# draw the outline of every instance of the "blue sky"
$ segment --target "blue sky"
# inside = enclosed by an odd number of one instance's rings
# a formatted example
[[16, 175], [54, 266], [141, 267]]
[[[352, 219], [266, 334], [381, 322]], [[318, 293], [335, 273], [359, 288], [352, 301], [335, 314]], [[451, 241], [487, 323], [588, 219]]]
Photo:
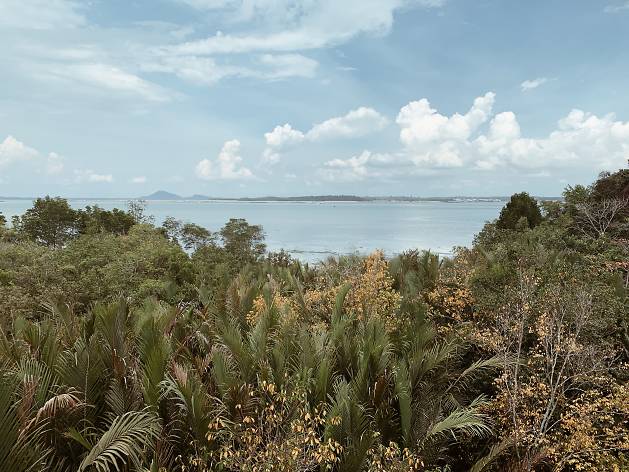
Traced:
[[566, 184], [590, 183], [600, 171], [624, 167], [629, 157], [629, 2], [625, 0], [506, 1], [490, 0], [97, 0], [0, 0], [0, 195], [30, 196], [41, 195], [128, 197], [165, 189], [185, 195], [240, 196], [322, 194], [401, 195], [502, 195], [524, 190], [540, 195], [558, 195]]

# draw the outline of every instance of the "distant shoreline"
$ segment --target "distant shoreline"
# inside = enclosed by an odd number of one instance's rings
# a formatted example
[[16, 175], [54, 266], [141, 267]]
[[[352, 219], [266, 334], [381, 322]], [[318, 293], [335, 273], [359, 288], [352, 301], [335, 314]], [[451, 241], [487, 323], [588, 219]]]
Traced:
[[[233, 197], [235, 198], [202, 196], [184, 197], [174, 195], [170, 198], [166, 197], [154, 197], [150, 195], [139, 197], [61, 197], [71, 201], [134, 201], [143, 200], [149, 202], [223, 202], [280, 203], [291, 202], [298, 203], [302, 202], [309, 203], [346, 203], [389, 202], [393, 203], [408, 202], [435, 202], [454, 203], [477, 202], [509, 202], [510, 196], [497, 196], [475, 197], [465, 196], [433, 197], [387, 196], [380, 197], [376, 196], [333, 195], [311, 196], [279, 197], [275, 196], [253, 197]], [[31, 201], [39, 197], [11, 197], [1, 196], [0, 201]], [[533, 196], [538, 200], [543, 201], [562, 200], [562, 197]]]

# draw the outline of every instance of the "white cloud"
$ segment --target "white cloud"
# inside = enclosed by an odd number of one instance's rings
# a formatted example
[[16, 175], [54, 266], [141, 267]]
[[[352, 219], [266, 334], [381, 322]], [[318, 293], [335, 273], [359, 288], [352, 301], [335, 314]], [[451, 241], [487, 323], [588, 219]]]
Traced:
[[[544, 138], [534, 138], [524, 137], [515, 114], [509, 111], [491, 115], [495, 96], [492, 92], [476, 99], [471, 109], [465, 115], [455, 114], [447, 118], [431, 108], [427, 98], [401, 108], [397, 121], [401, 128], [400, 138], [409, 159], [419, 167], [460, 167], [467, 166], [487, 170], [503, 166], [518, 168], [551, 168], [567, 164], [598, 170], [622, 166], [629, 151], [629, 122], [617, 121], [613, 114], [601, 117], [579, 110], [573, 110], [558, 122], [557, 128]], [[480, 127], [491, 118], [488, 129], [481, 133]]]
[[145, 80], [134, 74], [130, 73], [111, 65], [102, 63], [79, 63], [75, 64], [59, 65], [48, 70], [45, 74], [51, 77], [56, 78], [83, 83], [95, 87], [129, 94], [137, 96], [149, 101], [160, 102], [170, 101], [175, 95], [159, 86]]
[[249, 179], [254, 178], [253, 173], [246, 167], [242, 167], [242, 159], [240, 156], [240, 142], [237, 140], [231, 140], [225, 142], [216, 160], [203, 159], [197, 165], [195, 171], [198, 178], [205, 180], [230, 180]]
[[138, 184], [143, 184], [147, 182], [147, 178], [144, 176], [136, 176], [138, 177], [134, 177], [131, 179], [131, 183]]
[[540, 77], [530, 80], [526, 80], [521, 83], [521, 88], [523, 92], [529, 91], [538, 87], [548, 82], [549, 80], [548, 78], [544, 77]]
[[35, 164], [36, 168], [36, 172], [44, 172], [50, 175], [57, 175], [63, 172], [64, 166], [64, 158], [56, 153], [51, 151], [44, 159], [39, 151], [29, 146], [9, 135], [0, 144], [0, 168], [7, 167], [15, 163], [26, 162], [31, 162]]
[[404, 167], [404, 163], [397, 157], [389, 154], [378, 154], [367, 151], [363, 151], [360, 155], [351, 157], [347, 159], [333, 159], [325, 162], [323, 168], [319, 169], [319, 173], [325, 180], [333, 182], [345, 182], [360, 181], [372, 178], [390, 178], [397, 168]]
[[559, 120], [556, 127], [545, 137], [528, 137], [524, 135], [515, 113], [507, 111], [494, 114], [493, 109], [495, 95], [490, 92], [476, 99], [472, 107], [464, 114], [456, 113], [449, 117], [439, 114], [425, 98], [408, 104], [401, 109], [397, 119], [400, 130], [401, 150], [391, 153], [376, 154], [367, 151], [347, 159], [335, 159], [327, 161], [318, 171], [319, 176], [328, 181], [350, 182], [372, 179], [380, 180], [434, 172], [438, 169], [457, 168], [488, 171], [500, 168], [509, 168], [529, 177], [544, 178], [552, 175], [551, 170], [568, 166], [586, 169], [590, 172], [616, 169], [624, 166], [629, 152], [629, 121], [620, 121], [612, 114], [601, 116], [575, 109]]
[[258, 59], [259, 63], [268, 69], [270, 69], [257, 74], [262, 78], [271, 79], [280, 79], [290, 77], [314, 77], [319, 62], [300, 54], [263, 54]]
[[298, 130], [293, 129], [290, 124], [287, 123], [281, 126], [277, 126], [270, 132], [265, 133], [264, 135], [267, 146], [274, 148], [282, 148], [288, 145], [300, 143], [305, 139], [304, 133]]
[[233, 21], [262, 23], [267, 28], [261, 28], [264, 32], [254, 32], [242, 34], [224, 34], [220, 31], [206, 39], [191, 41], [172, 47], [167, 48], [170, 53], [185, 55], [209, 55], [277, 51], [293, 51], [315, 49], [341, 44], [360, 34], [373, 34], [382, 35], [388, 33], [393, 23], [394, 13], [404, 7], [438, 7], [444, 4], [445, 0], [346, 0], [341, 4], [334, 0], [322, 0], [297, 3], [293, 0], [244, 0], [236, 1], [182, 0], [190, 5], [206, 9], [224, 9], [231, 16]]
[[200, 85], [213, 85], [223, 79], [235, 77], [268, 80], [278, 80], [293, 77], [314, 77], [319, 62], [299, 54], [264, 54], [252, 58], [249, 62], [245, 61], [234, 65], [233, 61], [228, 64], [221, 64], [211, 57], [203, 57], [191, 55], [182, 56], [160, 55], [156, 58], [143, 64], [142, 69], [151, 72], [161, 72], [173, 74], [184, 80]]
[[15, 162], [26, 161], [37, 158], [40, 155], [38, 151], [26, 145], [9, 134], [0, 145], [0, 168], [6, 167]]
[[194, 8], [202, 10], [211, 10], [223, 8], [232, 5], [237, 2], [233, 0], [175, 0], [181, 3], [186, 4]]
[[2, 0], [0, 3], [0, 27], [19, 29], [31, 29], [42, 30], [75, 28], [85, 24], [85, 19], [80, 12], [82, 7], [79, 2], [71, 0]]
[[266, 163], [277, 163], [281, 157], [280, 152], [305, 141], [317, 142], [329, 139], [342, 139], [362, 137], [370, 133], [382, 130], [388, 123], [388, 119], [372, 108], [361, 107], [349, 112], [345, 115], [329, 119], [314, 125], [309, 131], [305, 132], [295, 129], [288, 123], [281, 126], [277, 126], [270, 132], [264, 134], [267, 147], [264, 151], [262, 160]]
[[62, 173], [64, 169], [64, 161], [65, 159], [61, 156], [54, 152], [49, 152], [46, 162], [46, 173], [50, 175], [58, 175]]
[[629, 10], [629, 1], [625, 1], [625, 2], [615, 4], [611, 4], [605, 7], [604, 10], [607, 13], [617, 13], [622, 11]]
[[411, 102], [401, 109], [396, 120], [400, 128], [400, 139], [411, 159], [419, 165], [425, 165], [437, 167], [461, 167], [464, 163], [464, 156], [469, 143], [469, 139], [490, 117], [496, 94], [489, 92], [483, 96], [476, 98], [472, 107], [463, 115], [456, 113], [449, 117], [440, 114], [431, 107], [427, 99]]
[[[520, 129], [515, 116], [512, 112], [508, 117], [509, 125], [500, 130], [498, 125], [492, 127], [488, 136], [480, 136], [474, 144], [480, 158], [477, 163], [478, 167], [485, 169], [492, 169], [498, 166], [510, 165], [521, 168], [549, 168], [568, 165], [591, 168], [597, 170], [618, 168], [622, 166], [629, 150], [629, 122], [616, 121], [613, 114], [602, 117], [574, 109], [565, 117], [559, 120], [557, 129], [544, 138], [526, 138], [512, 130]], [[495, 121], [502, 115], [496, 115]]]
[[313, 141], [317, 141], [322, 139], [339, 138], [347, 138], [360, 137], [366, 135], [371, 132], [382, 130], [388, 124], [388, 120], [374, 109], [365, 107], [361, 107], [346, 114], [346, 115], [329, 119], [321, 123], [314, 125], [311, 130], [307, 133], [307, 138]]
[[114, 179], [113, 178], [112, 174], [99, 174], [90, 169], [86, 170], [74, 170], [75, 182], [80, 183], [86, 182], [91, 183], [112, 183]]

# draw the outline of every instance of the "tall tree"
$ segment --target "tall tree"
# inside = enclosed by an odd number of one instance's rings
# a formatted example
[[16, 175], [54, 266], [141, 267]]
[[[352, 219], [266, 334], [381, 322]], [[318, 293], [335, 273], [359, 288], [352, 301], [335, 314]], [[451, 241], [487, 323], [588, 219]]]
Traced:
[[250, 225], [245, 219], [230, 219], [220, 231], [220, 236], [225, 250], [239, 263], [246, 263], [255, 261], [264, 254], [266, 247], [264, 243], [264, 234], [261, 226], [257, 225]]
[[132, 226], [137, 222], [131, 213], [115, 208], [112, 210], [106, 210], [96, 205], [92, 206], [86, 206], [84, 210], [78, 210], [77, 215], [77, 229], [81, 234], [110, 233], [121, 235], [127, 234]]
[[21, 217], [14, 217], [13, 223], [19, 234], [39, 243], [47, 246], [56, 248], [61, 247], [69, 240], [76, 236], [78, 232], [77, 226], [78, 212], [72, 209], [66, 200], [59, 197], [53, 198], [47, 196], [35, 200], [32, 208], [28, 209]]
[[503, 208], [497, 221], [496, 226], [500, 229], [509, 229], [513, 230], [518, 228], [521, 219], [525, 217], [526, 226], [532, 228], [538, 225], [542, 220], [542, 216], [537, 201], [525, 192], [513, 194], [510, 200]]

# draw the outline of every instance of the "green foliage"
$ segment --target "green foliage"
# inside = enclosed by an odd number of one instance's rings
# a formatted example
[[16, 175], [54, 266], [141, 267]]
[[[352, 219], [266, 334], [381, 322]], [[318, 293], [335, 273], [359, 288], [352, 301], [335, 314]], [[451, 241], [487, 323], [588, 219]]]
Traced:
[[248, 224], [244, 219], [230, 219], [219, 232], [223, 247], [230, 257], [235, 262], [240, 265], [257, 261], [264, 253], [266, 248], [264, 242], [264, 234], [261, 226]]
[[71, 208], [66, 200], [58, 197], [54, 198], [47, 196], [44, 198], [39, 198], [34, 201], [33, 207], [29, 209], [22, 215], [13, 219], [13, 226], [17, 229], [19, 233], [36, 242], [51, 247], [61, 247], [77, 234], [77, 212]]
[[605, 172], [601, 174], [597, 180], [592, 186], [592, 198], [598, 201], [618, 198], [623, 199], [629, 199], [629, 169], [622, 169], [614, 173]]
[[43, 199], [15, 223], [18, 237], [0, 237], [0, 470], [182, 471], [299, 470], [371, 471], [526, 470], [530, 471], [621, 470], [626, 466], [629, 333], [629, 256], [619, 216], [612, 230], [597, 238], [580, 229], [584, 206], [596, 203], [593, 191], [609, 196], [623, 190], [622, 177], [603, 175], [604, 184], [566, 189], [565, 200], [546, 205], [543, 225], [536, 201], [525, 194], [514, 195], [497, 222], [487, 224], [469, 248], [458, 248], [455, 257], [447, 260], [427, 251], [408, 251], [386, 262], [381, 255], [333, 257], [314, 266], [303, 265], [284, 252], [265, 254], [262, 227], [231, 219], [218, 233], [169, 217], [159, 229], [148, 222], [142, 203], [127, 212], [90, 207], [75, 211], [58, 199]]
[[[84, 209], [74, 210], [65, 199], [47, 197], [35, 199], [32, 208], [28, 209], [22, 216], [13, 217], [13, 227], [19, 237], [53, 248], [62, 248], [69, 242], [83, 234], [95, 234], [104, 233], [120, 235], [128, 234], [132, 226], [142, 221], [143, 217], [138, 214], [139, 210], [134, 214], [115, 208], [111, 210], [105, 210], [96, 205], [88, 206]], [[0, 224], [1, 229], [4, 224]]]
[[96, 205], [92, 207], [88, 206], [83, 210], [77, 210], [77, 229], [80, 234], [110, 233], [113, 234], [124, 235], [128, 233], [131, 228], [136, 222], [135, 218], [129, 213], [115, 208], [111, 211], [105, 210]]
[[157, 438], [160, 428], [158, 418], [152, 413], [140, 411], [131, 411], [113, 419], [107, 430], [102, 433], [96, 444], [92, 445], [75, 430], [70, 430], [69, 437], [84, 445], [90, 445], [89, 451], [79, 466], [78, 471], [96, 470], [100, 472], [121, 471], [126, 469], [125, 464], [131, 463], [139, 470], [144, 462], [145, 449], [152, 447], [153, 441]]
[[[310, 430], [323, 442], [337, 444], [332, 455], [336, 470], [364, 470], [375, 447], [394, 441], [408, 446], [416, 455], [433, 464], [450, 445], [452, 435], [458, 438], [482, 437], [489, 428], [465, 379], [474, 371], [490, 366], [486, 363], [467, 364], [464, 345], [454, 340], [443, 341], [426, 321], [419, 317], [402, 333], [387, 332], [383, 318], [358, 320], [344, 313], [343, 304], [349, 285], [338, 293], [330, 325], [315, 328], [277, 300], [281, 286], [262, 283], [253, 272], [242, 278], [237, 292], [239, 309], [230, 301], [231, 311], [209, 315], [202, 306], [183, 311], [174, 306], [151, 299], [134, 309], [123, 301], [96, 305], [80, 319], [62, 307], [51, 307], [50, 318], [39, 322], [21, 321], [0, 344], [0, 357], [18, 381], [38, 380], [33, 389], [28, 383], [14, 392], [25, 424], [53, 426], [43, 438], [18, 424], [15, 430], [45, 454], [54, 470], [140, 470], [153, 464], [174, 471], [197, 464], [203, 470], [221, 469], [223, 462], [213, 451], [252, 440], [238, 437], [242, 428], [254, 420], [268, 398], [264, 392], [282, 392], [279, 398], [302, 399], [299, 408], [316, 408], [322, 423]], [[311, 421], [293, 415], [297, 404], [289, 403], [286, 412], [292, 420]], [[260, 309], [257, 319], [248, 316]], [[37, 352], [41, 362], [30, 358]]]
[[496, 223], [496, 228], [503, 229], [515, 230], [524, 227], [532, 228], [541, 223], [542, 219], [540, 210], [536, 200], [528, 195], [526, 192], [516, 194], [512, 195], [510, 200], [501, 211], [500, 215]]
[[207, 245], [214, 244], [215, 240], [215, 236], [207, 229], [193, 223], [184, 223], [172, 217], [167, 217], [163, 223], [161, 229], [167, 238], [174, 242], [180, 243], [186, 250], [194, 252]]
[[147, 204], [145, 200], [130, 200], [127, 204], [128, 209], [128, 213], [133, 219], [136, 224], [152, 224], [154, 219], [152, 216], [146, 213]]
[[570, 206], [576, 206], [587, 202], [591, 197], [591, 189], [582, 185], [576, 185], [574, 186], [569, 186], [564, 190], [563, 195], [566, 204]]
[[62, 250], [54, 250], [29, 243], [9, 244], [0, 244], [0, 296], [3, 300], [0, 311], [5, 317], [18, 315], [37, 316], [41, 306], [47, 301], [60, 299], [82, 310], [97, 301], [111, 300], [123, 294], [137, 304], [152, 295], [171, 300], [179, 299], [192, 290], [193, 270], [189, 258], [179, 246], [166, 240], [160, 232], [149, 226], [135, 224], [126, 236], [117, 236], [107, 233], [101, 233], [84, 235], [70, 242]]

